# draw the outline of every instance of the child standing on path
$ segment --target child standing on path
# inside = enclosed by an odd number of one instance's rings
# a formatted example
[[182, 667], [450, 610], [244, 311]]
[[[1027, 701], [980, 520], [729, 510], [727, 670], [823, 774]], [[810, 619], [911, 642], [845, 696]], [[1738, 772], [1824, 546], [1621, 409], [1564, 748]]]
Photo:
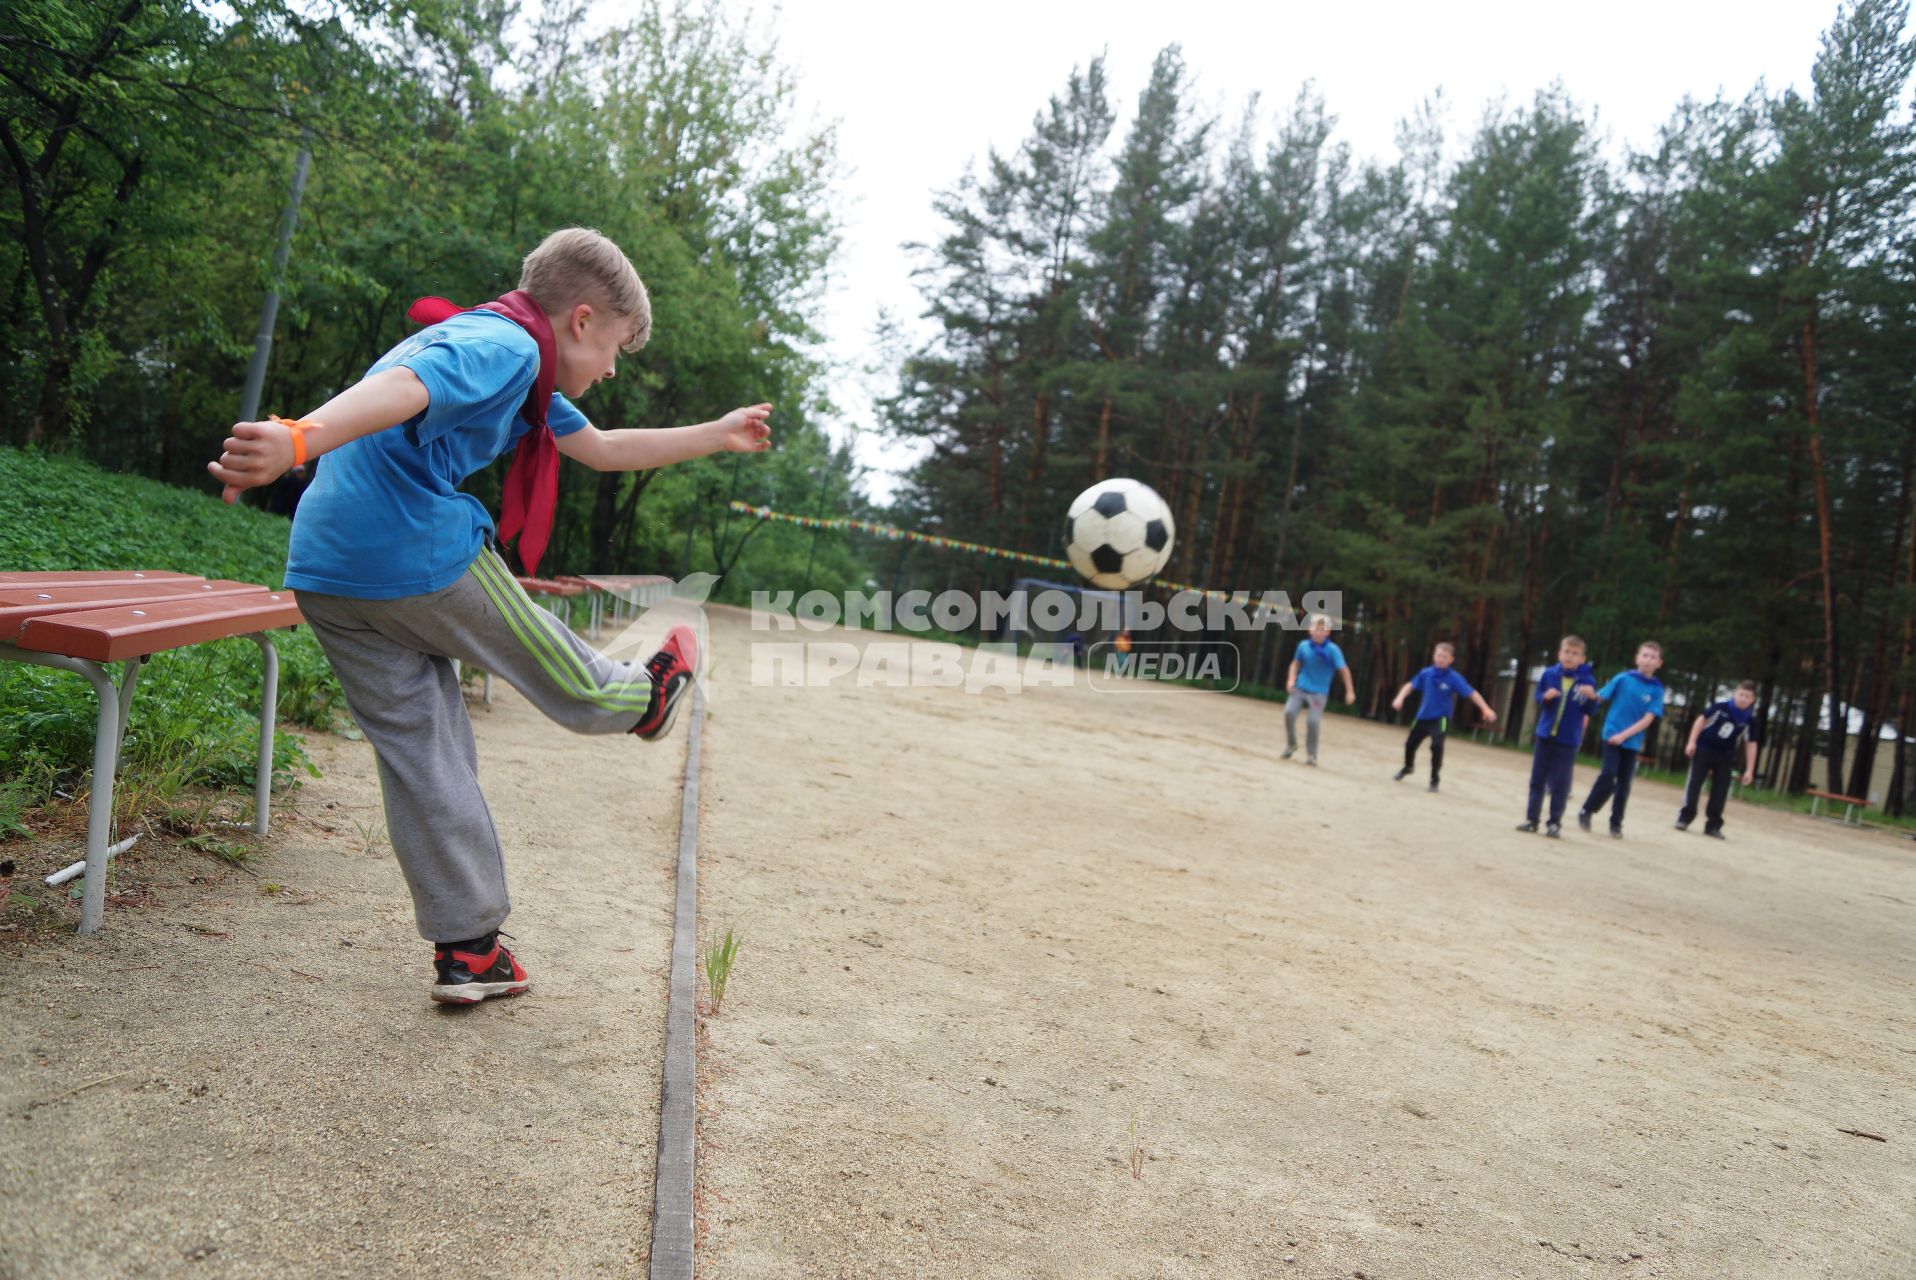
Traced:
[[1711, 703], [1693, 724], [1685, 752], [1691, 761], [1683, 805], [1675, 827], [1682, 832], [1695, 820], [1700, 793], [1706, 778], [1710, 785], [1705, 835], [1724, 840], [1722, 832], [1730, 779], [1735, 772], [1739, 754], [1743, 757], [1741, 779], [1745, 786], [1752, 784], [1758, 748], [1758, 735], [1754, 721], [1754, 707], [1758, 690], [1754, 681], [1746, 680], [1740, 683], [1731, 698]]
[[1495, 724], [1497, 715], [1459, 673], [1453, 670], [1454, 648], [1447, 642], [1440, 642], [1433, 651], [1432, 664], [1421, 671], [1402, 687], [1392, 702], [1393, 710], [1401, 710], [1406, 699], [1414, 689], [1421, 693], [1418, 711], [1404, 749], [1404, 765], [1393, 778], [1399, 782], [1412, 773], [1418, 748], [1427, 737], [1431, 744], [1431, 770], [1428, 791], [1438, 792], [1449, 718], [1457, 695], [1468, 697], [1477, 708], [1486, 724]]
[[1518, 831], [1537, 832], [1546, 793], [1551, 805], [1545, 834], [1558, 838], [1571, 784], [1576, 752], [1582, 737], [1589, 710], [1595, 701], [1594, 671], [1585, 660], [1586, 642], [1573, 634], [1561, 640], [1557, 662], [1544, 670], [1538, 681], [1535, 700], [1540, 709], [1534, 736], [1534, 753], [1526, 821], [1518, 825]]
[[353, 716], [375, 749], [391, 843], [412, 895], [419, 932], [434, 945], [433, 1000], [464, 1005], [530, 989], [525, 970], [497, 938], [510, 909], [502, 848], [477, 778], [477, 752], [453, 662], [469, 662], [508, 680], [547, 715], [575, 732], [661, 737], [697, 673], [697, 639], [691, 627], [673, 627], [660, 650], [641, 664], [605, 658], [525, 595], [492, 547], [495, 526], [481, 504], [456, 486], [508, 450], [516, 451], [502, 504], [501, 537], [519, 536], [520, 556], [532, 574], [550, 533], [561, 453], [600, 471], [647, 469], [720, 451], [759, 452], [769, 447], [768, 404], [742, 408], [702, 425], [659, 430], [599, 431], [568, 400], [614, 374], [618, 353], [640, 350], [650, 335], [650, 302], [636, 271], [615, 244], [595, 232], [575, 227], [552, 234], [524, 259], [519, 288], [474, 310], [422, 298], [409, 314], [432, 326], [398, 344], [365, 377], [302, 420], [238, 423], [211, 470], [228, 501], [323, 453], [329, 455], [294, 517], [286, 579], [340, 681]]
[[1604, 743], [1601, 771], [1578, 815], [1580, 829], [1590, 831], [1593, 818], [1615, 794], [1610, 819], [1611, 837], [1622, 838], [1624, 814], [1646, 730], [1664, 713], [1665, 687], [1654, 677], [1663, 660], [1659, 643], [1645, 640], [1636, 652], [1635, 669], [1618, 673], [1598, 691], [1598, 700], [1610, 704], [1603, 726]]
[[1347, 703], [1355, 703], [1354, 685], [1344, 656], [1338, 645], [1329, 639], [1331, 620], [1326, 614], [1315, 614], [1310, 619], [1309, 638], [1299, 644], [1289, 671], [1285, 712], [1287, 743], [1283, 758], [1290, 759], [1297, 751], [1296, 719], [1301, 712], [1308, 710], [1307, 745], [1307, 764], [1317, 766], [1321, 722], [1334, 677], [1341, 677]]

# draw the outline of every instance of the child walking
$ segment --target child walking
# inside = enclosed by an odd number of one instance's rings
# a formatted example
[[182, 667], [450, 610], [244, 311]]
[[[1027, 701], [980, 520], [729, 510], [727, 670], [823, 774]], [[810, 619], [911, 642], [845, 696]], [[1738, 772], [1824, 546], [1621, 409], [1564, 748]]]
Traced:
[[1454, 649], [1449, 642], [1440, 642], [1434, 648], [1431, 665], [1420, 671], [1402, 687], [1391, 703], [1393, 708], [1400, 711], [1412, 690], [1421, 692], [1419, 707], [1405, 745], [1403, 766], [1394, 776], [1394, 781], [1401, 781], [1413, 772], [1418, 747], [1428, 738], [1431, 744], [1429, 792], [1438, 792], [1449, 720], [1456, 697], [1465, 696], [1471, 700], [1486, 724], [1495, 724], [1497, 715], [1459, 672], [1453, 671]]
[[1707, 778], [1710, 788], [1704, 835], [1723, 840], [1724, 813], [1730, 779], [1736, 771], [1738, 755], [1742, 756], [1741, 782], [1747, 786], [1753, 781], [1759, 741], [1753, 712], [1758, 690], [1755, 681], [1745, 680], [1738, 685], [1731, 698], [1711, 703], [1692, 725], [1685, 752], [1691, 761], [1683, 805], [1676, 824], [1677, 831], [1686, 830], [1696, 817], [1701, 788]]
[[1545, 669], [1538, 681], [1535, 700], [1540, 709], [1534, 735], [1533, 761], [1526, 821], [1517, 826], [1518, 831], [1537, 832], [1545, 798], [1547, 793], [1550, 803], [1546, 835], [1558, 838], [1572, 780], [1575, 757], [1591, 706], [1595, 703], [1594, 671], [1585, 660], [1586, 644], [1581, 638], [1570, 634], [1560, 642], [1557, 662]]
[[390, 839], [412, 896], [418, 930], [434, 946], [432, 1000], [463, 1005], [529, 990], [525, 969], [497, 939], [510, 909], [502, 847], [477, 779], [477, 753], [453, 662], [469, 662], [506, 679], [549, 717], [574, 732], [662, 737], [696, 674], [699, 647], [692, 627], [673, 627], [659, 650], [641, 664], [610, 660], [528, 599], [494, 549], [495, 526], [481, 504], [456, 486], [508, 450], [515, 450], [498, 536], [519, 536], [519, 555], [532, 573], [550, 535], [560, 454], [600, 471], [647, 469], [720, 451], [758, 452], [769, 447], [768, 404], [737, 409], [712, 422], [673, 429], [600, 431], [569, 401], [614, 374], [619, 353], [639, 351], [651, 333], [650, 301], [636, 271], [616, 245], [596, 232], [574, 228], [553, 233], [524, 259], [519, 288], [470, 311], [439, 299], [421, 299], [409, 314], [431, 326], [402, 342], [373, 365], [365, 378], [303, 419], [238, 423], [210, 472], [224, 484], [226, 501], [324, 453], [327, 457], [294, 516], [286, 580], [337, 675], [355, 720], [375, 749]]
[[1354, 686], [1342, 649], [1328, 638], [1332, 624], [1328, 615], [1316, 614], [1310, 618], [1309, 638], [1299, 644], [1288, 674], [1285, 714], [1287, 745], [1282, 758], [1291, 759], [1298, 747], [1296, 721], [1299, 714], [1308, 710], [1307, 741], [1307, 764], [1317, 766], [1321, 722], [1334, 677], [1341, 677], [1347, 703], [1355, 703]]
[[1659, 643], [1645, 640], [1638, 648], [1634, 669], [1617, 673], [1597, 693], [1598, 700], [1610, 704], [1603, 726], [1604, 742], [1601, 771], [1578, 815], [1580, 829], [1590, 831], [1593, 819], [1615, 795], [1608, 828], [1613, 839], [1623, 836], [1623, 821], [1636, 765], [1644, 745], [1645, 732], [1665, 711], [1665, 686], [1654, 677], [1663, 660]]

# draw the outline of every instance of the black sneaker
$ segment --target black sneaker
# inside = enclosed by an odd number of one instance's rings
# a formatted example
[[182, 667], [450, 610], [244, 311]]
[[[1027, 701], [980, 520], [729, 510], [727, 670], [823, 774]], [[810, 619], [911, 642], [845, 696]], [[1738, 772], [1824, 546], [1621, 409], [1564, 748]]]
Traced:
[[1591, 831], [1592, 827], [1591, 815], [1586, 811], [1579, 811], [1577, 818], [1578, 825], [1582, 831], [1587, 832]]
[[1545, 834], [1548, 838], [1560, 838], [1561, 834], [1561, 824], [1553, 822], [1546, 825]]
[[1428, 784], [1427, 790], [1432, 793], [1435, 793], [1439, 791], [1439, 782], [1434, 779]]
[[437, 944], [433, 958], [437, 979], [429, 994], [435, 1002], [450, 1004], [474, 1004], [490, 998], [522, 994], [531, 988], [528, 977], [513, 955], [499, 941], [495, 933], [485, 949], [468, 950], [464, 943]]
[[1610, 834], [1612, 838], [1619, 839], [1623, 838], [1623, 829], [1620, 825], [1612, 824], [1610, 828]]
[[652, 682], [652, 697], [648, 710], [630, 732], [646, 740], [655, 740], [669, 732], [679, 704], [691, 688], [696, 670], [698, 650], [696, 635], [691, 626], [681, 625], [671, 628], [660, 650], [647, 660], [646, 668]]
[[1675, 824], [1675, 829], [1680, 832], [1686, 832], [1690, 826], [1689, 822], [1682, 820], [1678, 820]]
[[1517, 825], [1515, 829], [1520, 832], [1531, 833], [1536, 833], [1539, 829], [1539, 824], [1535, 821], [1526, 821]]
[[1405, 767], [1396, 772], [1392, 780], [1400, 782], [1411, 773], [1411, 768]]
[[1707, 837], [1719, 840], [1726, 840], [1725, 836], [1721, 830], [1706, 828], [1704, 833]]

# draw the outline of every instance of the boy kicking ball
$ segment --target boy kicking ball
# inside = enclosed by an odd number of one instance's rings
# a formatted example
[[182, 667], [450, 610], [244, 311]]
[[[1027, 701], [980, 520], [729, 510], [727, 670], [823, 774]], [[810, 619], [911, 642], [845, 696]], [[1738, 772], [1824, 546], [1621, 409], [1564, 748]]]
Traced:
[[519, 288], [472, 311], [424, 298], [409, 313], [430, 326], [381, 357], [362, 380], [301, 420], [238, 423], [209, 471], [224, 484], [226, 501], [325, 454], [294, 518], [286, 581], [340, 681], [352, 714], [375, 749], [390, 839], [413, 899], [418, 931], [435, 946], [432, 1000], [465, 1005], [530, 989], [526, 971], [497, 938], [510, 909], [502, 848], [478, 783], [475, 744], [453, 662], [468, 662], [508, 680], [546, 715], [575, 732], [663, 737], [697, 673], [698, 644], [691, 626], [673, 626], [660, 649], [640, 664], [607, 659], [525, 595], [493, 547], [494, 525], [481, 504], [456, 486], [510, 449], [516, 452], [502, 502], [501, 537], [518, 535], [521, 558], [532, 573], [550, 535], [561, 453], [600, 471], [647, 469], [722, 451], [759, 452], [769, 447], [768, 404], [736, 409], [713, 422], [673, 429], [600, 431], [569, 401], [614, 374], [618, 354], [640, 350], [651, 334], [649, 298], [634, 268], [614, 243], [595, 232], [575, 227], [552, 234], [524, 259]]
[[1497, 715], [1459, 672], [1452, 670], [1454, 647], [1447, 642], [1440, 642], [1433, 651], [1432, 664], [1422, 670], [1402, 687], [1392, 702], [1393, 710], [1400, 710], [1413, 689], [1421, 694], [1419, 708], [1404, 748], [1404, 765], [1394, 776], [1394, 781], [1401, 781], [1413, 772], [1418, 748], [1428, 738], [1431, 745], [1431, 765], [1429, 791], [1438, 792], [1449, 719], [1457, 696], [1465, 696], [1471, 700], [1486, 724], [1495, 724]]

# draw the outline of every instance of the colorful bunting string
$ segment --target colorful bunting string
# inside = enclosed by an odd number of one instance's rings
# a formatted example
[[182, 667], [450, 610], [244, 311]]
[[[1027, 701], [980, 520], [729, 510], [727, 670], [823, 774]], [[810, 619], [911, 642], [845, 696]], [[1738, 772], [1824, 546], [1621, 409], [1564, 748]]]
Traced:
[[[736, 500], [729, 503], [731, 510], [766, 520], [787, 523], [814, 530], [850, 530], [894, 541], [909, 541], [947, 550], [954, 550], [982, 556], [1075, 571], [1067, 560], [1010, 550], [938, 535], [931, 535], [865, 520], [835, 517], [815, 517], [790, 514]], [[1150, 580], [1153, 585], [1175, 592], [1187, 592], [1222, 601], [1232, 599], [1232, 593], [1202, 588], [1158, 578]]]

